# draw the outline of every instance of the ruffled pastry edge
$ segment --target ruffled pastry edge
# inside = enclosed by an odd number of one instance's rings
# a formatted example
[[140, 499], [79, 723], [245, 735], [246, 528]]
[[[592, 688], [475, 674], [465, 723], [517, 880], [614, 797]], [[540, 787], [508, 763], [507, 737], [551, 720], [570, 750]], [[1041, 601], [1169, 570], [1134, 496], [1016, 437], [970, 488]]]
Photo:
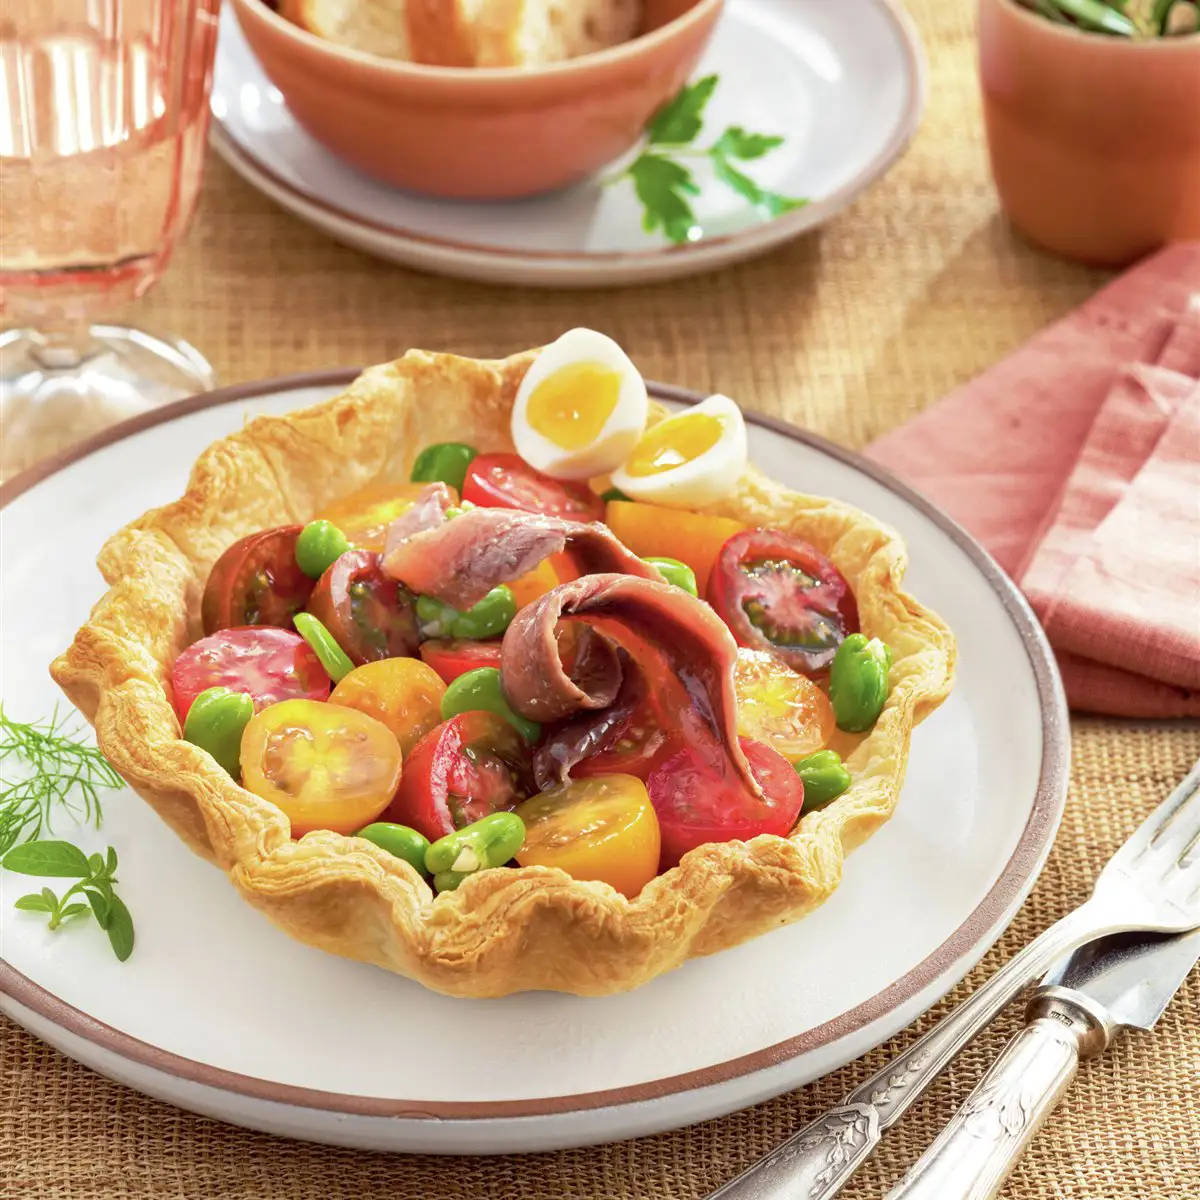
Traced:
[[888, 820], [900, 792], [912, 729], [946, 697], [952, 684], [956, 643], [944, 622], [900, 588], [907, 556], [899, 534], [850, 505], [790, 491], [751, 468], [735, 493], [709, 511], [753, 524], [781, 528], [809, 540], [836, 562], [856, 592], [863, 631], [886, 640], [894, 651], [891, 695], [873, 731], [839, 744], [855, 782], [823, 811], [806, 815], [791, 836], [703, 846], [630, 900], [603, 884], [577, 881], [554, 869], [530, 867], [485, 872], [438, 899], [410, 866], [363, 840], [320, 831], [293, 841], [283, 812], [240, 787], [204, 752], [184, 740], [170, 700], [170, 664], [200, 633], [199, 610], [204, 581], [215, 558], [231, 541], [259, 529], [306, 520], [331, 500], [374, 482], [407, 480], [414, 453], [433, 441], [466, 440], [485, 450], [512, 450], [507, 424], [517, 388], [536, 350], [494, 362], [413, 350], [397, 361], [368, 369], [340, 396], [289, 416], [260, 416], [200, 454], [182, 499], [139, 518], [107, 541], [97, 561], [109, 588], [50, 673], [95, 727], [98, 743], [115, 768], [193, 850], [220, 866], [247, 900], [293, 937], [336, 954], [376, 964], [451, 996], [494, 997], [537, 988], [594, 996], [632, 989], [694, 956], [711, 954], [803, 917], [822, 903], [840, 882], [844, 856]]

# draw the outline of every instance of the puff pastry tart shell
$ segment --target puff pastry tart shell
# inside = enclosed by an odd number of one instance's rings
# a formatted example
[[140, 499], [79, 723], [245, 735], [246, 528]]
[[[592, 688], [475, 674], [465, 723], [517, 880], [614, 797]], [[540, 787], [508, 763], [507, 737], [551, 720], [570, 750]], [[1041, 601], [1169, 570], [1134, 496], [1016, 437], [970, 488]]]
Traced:
[[336, 954], [379, 965], [449, 995], [491, 998], [534, 988], [594, 996], [632, 989], [696, 956], [711, 954], [803, 917], [823, 902], [839, 884], [844, 856], [886, 821], [898, 800], [912, 730], [950, 691], [956, 651], [944, 622], [901, 589], [906, 551], [897, 533], [849, 505], [790, 491], [750, 468], [735, 493], [710, 511], [800, 535], [833, 559], [856, 593], [863, 632], [883, 638], [895, 652], [890, 698], [874, 730], [844, 747], [853, 786], [824, 810], [806, 815], [791, 836], [703, 846], [630, 900], [603, 884], [577, 881], [556, 869], [531, 867], [486, 871], [439, 898], [408, 865], [364, 840], [318, 831], [293, 842], [284, 813], [236, 784], [208, 754], [184, 740], [169, 698], [171, 665], [180, 651], [201, 635], [200, 600], [209, 568], [230, 542], [257, 530], [306, 520], [334, 499], [372, 483], [407, 480], [414, 454], [433, 441], [467, 441], [486, 451], [512, 450], [507, 425], [516, 390], [536, 351], [490, 362], [416, 351], [366, 371], [338, 398], [286, 417], [260, 417], [201, 453], [181, 500], [148, 513], [114, 535], [100, 552], [99, 567], [109, 587], [70, 646], [52, 665], [52, 676], [96, 728], [99, 745], [117, 770], [193, 850], [221, 867], [245, 899], [293, 937]]

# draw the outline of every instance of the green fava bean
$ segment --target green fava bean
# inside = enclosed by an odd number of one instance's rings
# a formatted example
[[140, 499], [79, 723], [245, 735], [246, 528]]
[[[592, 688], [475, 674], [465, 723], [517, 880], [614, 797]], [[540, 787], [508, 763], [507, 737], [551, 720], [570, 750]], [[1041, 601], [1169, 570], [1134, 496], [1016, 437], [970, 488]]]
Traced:
[[889, 672], [892, 660], [891, 650], [878, 638], [868, 639], [861, 632], [846, 637], [838, 648], [830, 669], [829, 695], [838, 728], [850, 732], [862, 732], [871, 728], [877, 721], [889, 693]]
[[311, 578], [318, 579], [344, 553], [351, 548], [349, 541], [337, 526], [326, 520], [316, 520], [307, 524], [298, 536], [295, 549], [296, 562], [302, 571]]
[[848, 789], [851, 783], [851, 776], [836, 751], [823, 749], [795, 762], [793, 766], [804, 786], [803, 813], [821, 809]]
[[439, 839], [431, 845], [425, 855], [425, 870], [433, 876], [438, 892], [454, 889], [469, 875], [485, 869], [504, 866], [517, 852], [525, 840], [525, 826], [520, 817], [511, 812], [497, 812]]
[[411, 482], [445, 482], [461, 494], [467, 469], [479, 452], [473, 447], [462, 443], [448, 442], [430, 445], [419, 454], [414, 463], [411, 474]]
[[462, 612], [429, 596], [418, 596], [416, 604], [417, 617], [423, 636], [464, 640], [483, 640], [496, 637], [503, 633], [516, 615], [517, 607], [512, 590], [503, 584], [490, 590], [484, 597], [468, 610]]
[[691, 567], [676, 559], [667, 557], [650, 557], [643, 560], [656, 567], [667, 583], [680, 588], [694, 597], [698, 597], [698, 588], [695, 574]]
[[376, 822], [358, 830], [355, 836], [366, 839], [392, 855], [407, 862], [419, 873], [425, 874], [425, 856], [430, 844], [427, 838], [416, 830], [404, 825], [386, 822]]
[[251, 696], [222, 686], [214, 686], [200, 693], [190, 707], [184, 725], [184, 739], [205, 750], [235, 779], [240, 778], [240, 749], [243, 732], [254, 714], [254, 702]]
[[342, 649], [328, 629], [318, 618], [307, 612], [295, 614], [293, 619], [296, 629], [310, 646], [334, 683], [338, 683], [354, 668], [354, 664]]
[[443, 720], [448, 720], [460, 713], [480, 710], [493, 713], [513, 725], [527, 742], [534, 743], [540, 738], [541, 727], [538, 723], [522, 717], [512, 709], [503, 693], [499, 669], [494, 667], [482, 667], [463, 673], [451, 682], [442, 697], [440, 711]]

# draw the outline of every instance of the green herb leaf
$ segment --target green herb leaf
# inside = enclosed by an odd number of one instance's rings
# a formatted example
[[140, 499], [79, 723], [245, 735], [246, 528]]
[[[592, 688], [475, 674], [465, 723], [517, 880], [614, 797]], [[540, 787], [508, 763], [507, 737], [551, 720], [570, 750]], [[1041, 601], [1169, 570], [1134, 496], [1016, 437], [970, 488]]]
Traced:
[[[29, 723], [12, 720], [0, 704], [0, 761], [4, 772], [0, 782], [0, 856], [19, 843], [35, 840], [52, 830], [53, 817], [61, 812], [74, 823], [90, 822], [98, 826], [101, 819], [100, 789], [122, 787], [122, 781], [96, 746], [82, 742], [56, 709], [48, 719]], [[9, 760], [23, 764], [14, 774]]]
[[745, 174], [736, 168], [713, 148], [712, 155], [714, 174], [721, 180], [770, 217], [775, 217], [804, 205], [807, 201], [788, 197], [762, 188]]
[[769, 217], [776, 217], [805, 206], [810, 202], [806, 199], [789, 197], [775, 192], [761, 190], [760, 207]]
[[714, 174], [720, 180], [732, 188], [756, 207], [760, 204], [763, 193], [755, 182], [728, 162], [725, 157], [717, 153], [714, 147], [712, 154]]
[[[64, 921], [93, 912], [100, 927], [106, 931], [115, 954], [120, 962], [128, 959], [134, 947], [134, 927], [129, 911], [114, 891], [112, 874], [117, 866], [116, 851], [110, 845], [105, 856], [94, 854], [89, 856], [70, 843], [55, 841], [29, 842], [13, 848], [4, 856], [2, 865], [19, 873], [80, 878], [60, 899], [48, 886], [39, 893], [25, 896], [15, 902], [16, 908], [49, 914], [48, 930], [55, 931]], [[73, 903], [67, 903], [74, 897], [81, 897]]]
[[737, 126], [731, 126], [725, 130], [711, 148], [710, 153], [740, 160], [751, 160], [761, 157], [784, 142], [783, 136], [750, 133]]
[[114, 893], [113, 881], [106, 876], [96, 876], [86, 881], [86, 887], [94, 889], [101, 893], [106, 899], [111, 897]]
[[647, 140], [652, 144], [670, 144], [681, 145], [691, 142], [700, 132], [703, 122], [703, 112], [718, 83], [718, 76], [714, 74], [685, 86], [652, 116], [646, 127]]
[[135, 942], [134, 926], [128, 909], [116, 894], [111, 896], [107, 933], [114, 952], [118, 960], [124, 962], [129, 958], [133, 950]]
[[84, 878], [92, 874], [87, 856], [75, 846], [65, 841], [35, 841], [11, 848], [2, 860], [3, 867], [16, 873], [38, 876]]
[[95, 915], [97, 922], [101, 929], [107, 930], [109, 926], [110, 905], [108, 897], [104, 892], [89, 887], [85, 889], [85, 895]]
[[1053, 0], [1058, 8], [1085, 28], [1098, 32], [1105, 32], [1119, 36], [1134, 37], [1138, 31], [1133, 21], [1119, 11], [1100, 0]]
[[1071, 25], [1070, 21], [1055, 4], [1054, 0], [1032, 0], [1035, 10], [1041, 15], [1053, 22], [1064, 25]]
[[672, 160], [655, 154], [642, 154], [629, 169], [637, 195], [644, 207], [643, 228], [651, 233], [660, 228], [671, 242], [681, 243], [691, 240], [697, 227], [693, 210], [685, 195], [699, 192], [689, 169]]

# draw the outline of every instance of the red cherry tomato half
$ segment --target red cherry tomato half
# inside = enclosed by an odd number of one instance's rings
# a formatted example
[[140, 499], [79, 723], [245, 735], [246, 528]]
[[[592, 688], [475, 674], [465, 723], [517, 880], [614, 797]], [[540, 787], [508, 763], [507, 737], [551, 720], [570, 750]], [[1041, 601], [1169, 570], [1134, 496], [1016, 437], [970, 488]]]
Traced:
[[297, 565], [295, 554], [296, 542], [302, 527], [296, 525], [272, 529], [253, 534], [234, 543], [220, 556], [210, 572], [202, 600], [201, 616], [205, 632], [211, 634], [220, 629], [244, 626], [277, 626], [290, 629], [293, 616], [304, 608], [313, 589], [313, 582]]
[[331, 680], [307, 642], [295, 632], [267, 626], [225, 629], [202, 639], [186, 649], [176, 659], [172, 672], [173, 703], [181, 725], [197, 695], [211, 687], [222, 686], [248, 694], [254, 699], [256, 710], [290, 699], [326, 700], [330, 694]]
[[570, 520], [585, 522], [602, 520], [605, 503], [584, 484], [559, 481], [539, 473], [515, 454], [494, 453], [478, 455], [468, 468], [463, 487], [463, 499], [480, 506], [508, 508], [546, 514]]
[[787, 534], [768, 530], [750, 530], [733, 535], [722, 547], [707, 587], [707, 600], [730, 628], [740, 646], [773, 652], [795, 669], [811, 675], [828, 667], [844, 637], [860, 628], [855, 597], [837, 567], [811, 545]]
[[404, 764], [399, 789], [383, 820], [409, 825], [432, 841], [497, 811], [512, 810], [533, 792], [530, 749], [511, 724], [489, 712], [471, 711], [459, 714], [434, 728], [418, 743]]
[[462, 674], [481, 667], [501, 667], [501, 641], [474, 641], [434, 639], [421, 644], [420, 657], [448, 684]]
[[803, 784], [788, 761], [764, 744], [740, 737], [739, 742], [764, 793], [764, 799], [758, 800], [735, 780], [729, 778], [694, 745], [676, 750], [652, 771], [646, 784], [659, 820], [662, 842], [662, 871], [676, 865], [685, 853], [706, 843], [749, 839], [762, 834], [788, 835], [799, 818], [804, 798]]
[[381, 556], [376, 552], [358, 549], [343, 553], [325, 572], [317, 583], [309, 600], [308, 610], [323, 623], [350, 659], [357, 665], [392, 657], [416, 656], [419, 641], [417, 620], [411, 594], [396, 581], [384, 575], [380, 567]]

